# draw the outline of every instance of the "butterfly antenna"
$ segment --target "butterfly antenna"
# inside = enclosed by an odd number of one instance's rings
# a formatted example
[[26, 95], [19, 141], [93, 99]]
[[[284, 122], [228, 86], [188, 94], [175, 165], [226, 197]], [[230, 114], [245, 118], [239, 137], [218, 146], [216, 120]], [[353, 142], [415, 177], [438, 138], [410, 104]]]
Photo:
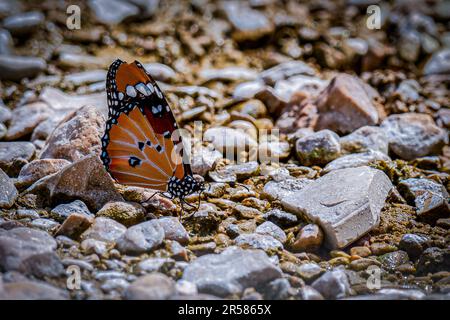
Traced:
[[244, 188], [248, 191], [250, 191], [250, 188], [246, 185], [242, 183], [234, 182], [230, 182], [230, 184], [229, 182], [230, 186], [235, 187], [236, 185], [240, 186]]

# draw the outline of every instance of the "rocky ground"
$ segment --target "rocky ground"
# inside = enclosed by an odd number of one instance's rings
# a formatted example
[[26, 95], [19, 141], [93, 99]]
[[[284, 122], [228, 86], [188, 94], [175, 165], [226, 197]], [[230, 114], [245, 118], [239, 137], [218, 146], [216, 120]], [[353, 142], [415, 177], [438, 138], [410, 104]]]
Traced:
[[[246, 2], [216, 1], [100, 0], [80, 1], [81, 29], [72, 31], [66, 27], [68, 1], [0, 1], [0, 297], [4, 299], [306, 299], [450, 299], [449, 199], [450, 149], [448, 145], [450, 62], [450, 6], [448, 1], [301, 1], [250, 0]], [[152, 191], [114, 184], [97, 157], [107, 112], [105, 88], [106, 68], [118, 57], [128, 61], [140, 60], [161, 85], [181, 126], [192, 132], [194, 121], [202, 120], [205, 140], [193, 144], [193, 170], [207, 181], [214, 182], [202, 196], [200, 208], [188, 218], [179, 219], [180, 205], [159, 196], [147, 201]], [[366, 8], [376, 2], [382, 10], [381, 30], [368, 30]], [[245, 148], [240, 164], [226, 158], [226, 149]], [[252, 158], [252, 151], [266, 151], [280, 162]], [[278, 138], [262, 134], [275, 129], [282, 131]], [[194, 194], [187, 200], [196, 205], [199, 196]], [[76, 279], [77, 269], [82, 279], [79, 288]]]

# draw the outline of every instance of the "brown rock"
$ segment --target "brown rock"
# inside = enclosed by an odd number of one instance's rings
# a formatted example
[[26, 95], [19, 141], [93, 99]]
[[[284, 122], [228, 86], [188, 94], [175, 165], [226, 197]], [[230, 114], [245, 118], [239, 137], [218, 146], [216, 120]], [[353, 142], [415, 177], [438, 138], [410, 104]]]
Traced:
[[136, 224], [140, 222], [144, 219], [145, 211], [143, 207], [137, 203], [117, 202], [109, 202], [102, 207], [97, 213], [96, 215], [110, 218], [115, 220], [128, 227]]
[[361, 246], [356, 246], [350, 249], [350, 254], [353, 255], [351, 256], [356, 255], [360, 257], [367, 257], [371, 255], [371, 251], [369, 247]]
[[90, 106], [86, 106], [66, 117], [58, 127], [53, 132], [48, 139], [42, 151], [40, 158], [43, 159], [47, 158], [66, 159], [73, 162], [78, 160], [91, 153], [99, 154], [101, 147], [100, 140], [103, 133], [105, 120], [104, 116], [97, 108]]
[[323, 233], [318, 225], [312, 224], [308, 224], [301, 229], [292, 245], [292, 250], [297, 251], [307, 251], [309, 252], [317, 250], [321, 246], [323, 239]]
[[25, 191], [26, 193], [37, 194], [40, 202], [49, 205], [59, 203], [68, 202], [75, 199], [80, 199], [89, 207], [97, 211], [106, 203], [110, 201], [123, 201], [122, 197], [115, 188], [112, 180], [105, 170], [100, 160], [96, 155], [92, 155], [76, 162], [64, 168], [56, 174], [49, 176], [38, 181]]
[[10, 208], [14, 203], [18, 195], [18, 192], [13, 183], [11, 179], [4, 173], [2, 169], [0, 169], [0, 208]]
[[329, 129], [342, 134], [351, 132], [365, 125], [376, 125], [379, 121], [379, 115], [376, 107], [373, 103], [371, 97], [374, 94], [367, 89], [368, 86], [358, 78], [345, 74], [340, 74], [332, 80], [330, 84], [319, 96], [315, 102], [319, 113], [319, 117], [315, 127], [316, 130]]
[[86, 230], [89, 228], [94, 221], [94, 218], [85, 214], [77, 213], [72, 213], [63, 223], [57, 231], [55, 235], [63, 235], [71, 238], [76, 239]]
[[70, 164], [70, 162], [66, 160], [62, 159], [39, 159], [31, 162], [22, 167], [16, 182], [15, 185], [19, 188], [25, 187], [30, 185], [42, 178], [49, 175], [53, 174], [59, 171], [66, 166]]

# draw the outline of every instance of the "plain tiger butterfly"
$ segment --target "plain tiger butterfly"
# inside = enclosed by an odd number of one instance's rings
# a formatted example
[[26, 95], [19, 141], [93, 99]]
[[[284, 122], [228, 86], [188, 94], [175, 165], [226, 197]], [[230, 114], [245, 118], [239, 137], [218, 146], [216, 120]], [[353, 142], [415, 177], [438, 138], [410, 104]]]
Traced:
[[195, 192], [204, 190], [203, 183], [196, 180], [193, 176], [189, 161], [183, 153], [184, 149], [181, 137], [174, 134], [178, 127], [174, 116], [161, 90], [151, 76], [139, 62], [127, 63], [118, 59], [111, 64], [108, 71], [106, 85], [109, 113], [104, 135], [101, 140], [102, 144], [101, 159], [106, 169], [115, 180], [121, 184], [153, 189], [163, 194], [168, 193], [168, 198], [177, 198], [184, 202], [185, 197]]

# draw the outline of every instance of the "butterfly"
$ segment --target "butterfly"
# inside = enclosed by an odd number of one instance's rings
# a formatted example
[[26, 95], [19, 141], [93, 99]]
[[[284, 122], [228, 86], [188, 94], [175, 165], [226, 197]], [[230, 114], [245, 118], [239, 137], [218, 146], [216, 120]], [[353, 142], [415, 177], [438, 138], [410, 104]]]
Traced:
[[170, 199], [179, 198], [184, 204], [194, 207], [183, 200], [185, 197], [195, 192], [200, 192], [204, 190], [203, 183], [194, 178], [188, 158], [184, 151], [183, 141], [177, 130], [178, 126], [174, 116], [164, 95], [157, 84], [140, 62], [127, 63], [117, 58], [110, 66], [107, 74], [106, 85], [108, 108], [108, 117], [104, 134], [101, 139], [102, 147], [100, 158], [109, 174], [120, 184], [153, 189]]

